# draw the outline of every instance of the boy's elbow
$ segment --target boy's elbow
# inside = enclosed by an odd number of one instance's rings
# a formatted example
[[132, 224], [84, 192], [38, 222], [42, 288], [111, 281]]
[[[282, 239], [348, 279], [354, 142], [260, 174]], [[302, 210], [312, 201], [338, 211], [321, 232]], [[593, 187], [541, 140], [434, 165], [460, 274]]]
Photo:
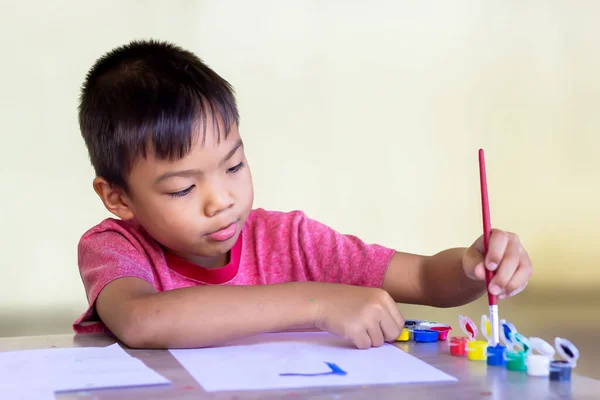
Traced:
[[153, 349], [162, 348], [155, 341], [151, 340], [151, 336], [143, 329], [139, 329], [132, 324], [127, 324], [121, 328], [120, 332], [116, 335], [120, 342], [126, 346], [130, 348], [137, 349]]
[[166, 347], [159, 339], [158, 331], [156, 332], [157, 324], [153, 325], [147, 315], [147, 311], [141, 305], [133, 303], [128, 305], [123, 312], [118, 325], [111, 329], [120, 342], [130, 348], [139, 349], [161, 349]]

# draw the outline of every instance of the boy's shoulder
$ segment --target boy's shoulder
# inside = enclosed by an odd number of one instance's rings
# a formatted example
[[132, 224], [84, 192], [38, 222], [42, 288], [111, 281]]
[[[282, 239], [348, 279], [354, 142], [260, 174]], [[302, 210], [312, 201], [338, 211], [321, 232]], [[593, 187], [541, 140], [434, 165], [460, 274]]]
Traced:
[[90, 228], [83, 233], [78, 244], [78, 249], [80, 253], [85, 252], [97, 252], [101, 248], [103, 252], [112, 251], [116, 251], [120, 253], [136, 250], [159, 250], [157, 242], [149, 235], [134, 221], [129, 221], [108, 217]]
[[116, 231], [131, 231], [139, 229], [136, 224], [131, 222], [111, 217], [108, 217], [86, 230], [82, 236], [88, 236], [105, 232]]
[[127, 221], [111, 217], [108, 217], [86, 230], [81, 237], [80, 242], [91, 237], [103, 236], [122, 235], [128, 235], [141, 236], [142, 232], [139, 226], [134, 222]]

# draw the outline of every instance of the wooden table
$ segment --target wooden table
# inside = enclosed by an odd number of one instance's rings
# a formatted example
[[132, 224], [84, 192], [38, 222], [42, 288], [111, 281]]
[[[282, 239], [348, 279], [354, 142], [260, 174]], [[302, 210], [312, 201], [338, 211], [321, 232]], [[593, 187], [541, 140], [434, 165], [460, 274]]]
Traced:
[[[143, 388], [135, 388], [68, 393], [55, 396], [58, 400], [69, 399], [101, 400], [108, 399], [169, 399], [173, 400], [184, 399], [306, 399], [399, 399], [408, 398], [412, 400], [427, 399], [590, 399], [600, 399], [600, 381], [582, 376], [574, 369], [571, 382], [552, 382], [547, 378], [538, 378], [528, 377], [525, 373], [509, 371], [501, 367], [488, 367], [485, 362], [475, 361], [449, 356], [448, 342], [426, 343], [399, 342], [395, 344], [401, 349], [458, 378], [458, 382], [449, 383], [373, 386], [281, 391], [263, 391], [236, 393], [226, 392], [206, 393], [168, 351], [156, 350], [136, 350], [126, 349], [128, 353], [140, 359], [163, 376], [172, 381], [172, 385]], [[7, 338], [0, 339], [0, 351], [58, 347], [93, 346], [106, 346], [115, 342], [107, 336], [95, 334], [85, 335], [60, 335]]]

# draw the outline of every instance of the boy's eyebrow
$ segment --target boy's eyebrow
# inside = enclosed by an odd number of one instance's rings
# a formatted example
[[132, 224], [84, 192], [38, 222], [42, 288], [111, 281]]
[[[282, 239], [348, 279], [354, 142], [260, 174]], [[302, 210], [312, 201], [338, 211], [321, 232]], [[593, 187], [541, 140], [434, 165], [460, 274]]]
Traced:
[[236, 152], [239, 148], [243, 146], [243, 142], [241, 138], [236, 142], [236, 143], [233, 148], [229, 151], [222, 161], [222, 163], [229, 160]]
[[[189, 169], [191, 170], [173, 171], [167, 172], [161, 175], [154, 180], [154, 185], [158, 184], [163, 181], [173, 177], [186, 177], [194, 175], [202, 174], [202, 171], [197, 169]], [[243, 146], [243, 143], [241, 139], [238, 140], [231, 150], [229, 151], [223, 159], [220, 164], [221, 164], [229, 160], [236, 153], [239, 148]]]

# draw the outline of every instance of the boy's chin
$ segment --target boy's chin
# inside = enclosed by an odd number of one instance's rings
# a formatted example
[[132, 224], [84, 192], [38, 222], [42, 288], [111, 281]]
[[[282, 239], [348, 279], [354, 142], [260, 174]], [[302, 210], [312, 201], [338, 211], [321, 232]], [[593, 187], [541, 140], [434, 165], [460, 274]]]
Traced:
[[204, 245], [200, 248], [196, 249], [193, 253], [196, 257], [209, 258], [213, 258], [225, 255], [225, 254], [229, 253], [235, 244], [237, 239], [237, 235], [235, 237], [229, 240], [221, 242], [211, 242]]

